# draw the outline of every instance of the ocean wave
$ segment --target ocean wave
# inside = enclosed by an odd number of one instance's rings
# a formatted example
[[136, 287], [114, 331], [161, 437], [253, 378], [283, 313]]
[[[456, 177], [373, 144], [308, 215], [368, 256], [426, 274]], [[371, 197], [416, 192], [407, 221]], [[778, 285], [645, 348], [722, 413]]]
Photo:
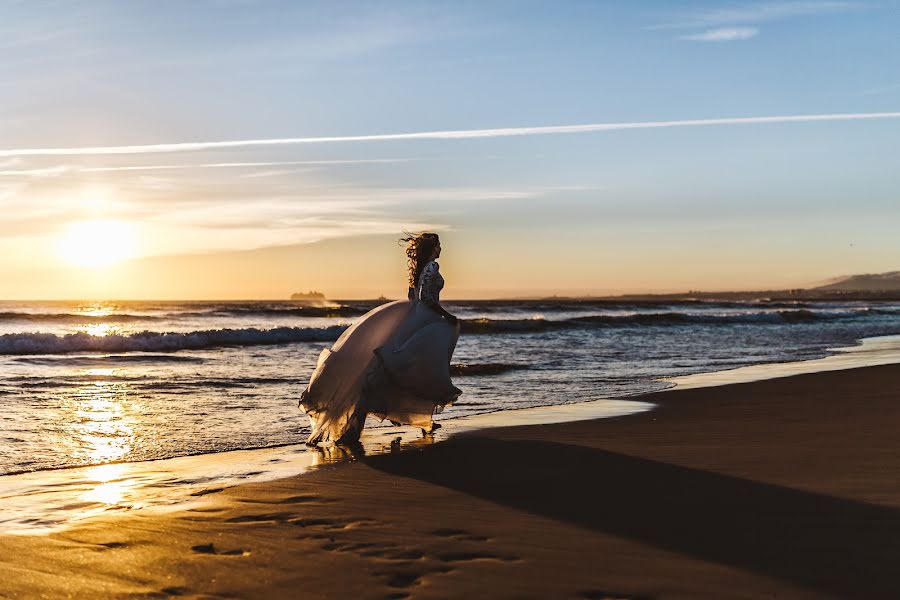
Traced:
[[165, 314], [147, 314], [121, 313], [97, 314], [77, 312], [42, 312], [0, 311], [0, 322], [60, 323], [59, 324], [149, 322], [190, 318], [245, 317], [273, 318], [292, 317], [349, 318], [363, 315], [374, 306], [362, 306], [336, 305], [334, 306], [299, 306], [277, 307], [252, 306], [216, 307], [204, 310], [194, 310], [172, 311]]
[[84, 313], [70, 313], [66, 312], [56, 313], [37, 313], [10, 311], [0, 312], [0, 321], [29, 322], [74, 323], [116, 323], [142, 321], [156, 321], [164, 318], [157, 315], [145, 315], [125, 313], [96, 314]]
[[60, 388], [81, 388], [99, 383], [113, 383], [143, 390], [161, 390], [231, 389], [256, 388], [269, 385], [302, 385], [303, 381], [296, 378], [258, 377], [163, 379], [147, 376], [122, 376], [107, 374], [93, 374], [89, 375], [68, 375], [60, 377], [44, 377], [18, 376], [1, 379], [0, 383], [23, 388], [53, 389]]
[[238, 329], [221, 329], [183, 333], [143, 332], [127, 335], [94, 336], [84, 333], [61, 335], [41, 333], [0, 334], [0, 354], [17, 355], [65, 354], [79, 352], [172, 352], [182, 350], [201, 350], [214, 348], [240, 346], [271, 345], [316, 341], [335, 341], [344, 330], [345, 326], [336, 326], [314, 328], [282, 327], [265, 330], [256, 328]]
[[592, 299], [578, 300], [573, 299], [561, 301], [521, 300], [523, 301], [489, 300], [472, 302], [448, 300], [447, 305], [484, 313], [518, 311], [534, 313], [546, 313], [600, 310], [628, 310], [632, 311], [651, 310], [665, 311], [680, 308], [728, 309], [781, 308], [787, 309], [800, 308], [810, 308], [813, 304], [802, 301], [774, 301], [761, 299], [742, 301], [696, 299], [698, 300], [681, 299], [634, 301]]
[[818, 321], [848, 319], [884, 314], [886, 312], [871, 308], [843, 311], [817, 311], [802, 308], [798, 309], [725, 314], [709, 314], [672, 312], [642, 313], [623, 315], [588, 315], [556, 320], [542, 318], [520, 319], [496, 319], [484, 318], [461, 320], [462, 332], [472, 334], [541, 332], [551, 330], [591, 326], [609, 327], [688, 325], [784, 324], [814, 322]]
[[365, 314], [368, 308], [359, 306], [337, 305], [339, 306], [301, 306], [279, 307], [242, 306], [228, 307], [218, 307], [207, 310], [196, 311], [176, 312], [169, 313], [168, 318], [189, 318], [230, 317], [234, 316], [241, 317], [260, 317], [267, 318], [290, 317], [311, 317], [342, 318], [359, 316]]
[[462, 334], [516, 333], [525, 333], [546, 331], [552, 329], [566, 328], [573, 326], [572, 320], [549, 320], [542, 318], [520, 319], [502, 319], [477, 318], [473, 319], [464, 319], [460, 321]]
[[156, 380], [151, 382], [139, 384], [142, 389], [167, 390], [207, 388], [222, 389], [237, 389], [248, 388], [253, 389], [265, 385], [300, 385], [305, 382], [295, 378], [236, 377], [232, 378], [203, 379], [180, 381]]
[[48, 366], [66, 366], [89, 367], [123, 363], [127, 364], [144, 363], [152, 364], [163, 363], [200, 363], [205, 362], [202, 357], [155, 353], [144, 354], [140, 353], [132, 354], [99, 354], [84, 356], [25, 356], [9, 359], [16, 362], [26, 364]]
[[458, 376], [485, 376], [494, 375], [514, 370], [523, 369], [528, 369], [527, 365], [504, 363], [459, 363], [451, 365], [450, 369], [451, 375]]

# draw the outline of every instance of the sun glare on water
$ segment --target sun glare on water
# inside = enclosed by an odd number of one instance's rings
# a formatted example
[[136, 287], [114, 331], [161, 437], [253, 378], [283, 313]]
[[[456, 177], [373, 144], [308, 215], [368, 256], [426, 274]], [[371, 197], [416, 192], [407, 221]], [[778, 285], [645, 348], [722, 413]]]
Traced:
[[59, 252], [66, 261], [76, 266], [90, 268], [98, 268], [112, 265], [133, 257], [136, 249], [134, 227], [125, 222], [112, 220], [93, 220], [74, 223], [68, 227], [59, 243]]

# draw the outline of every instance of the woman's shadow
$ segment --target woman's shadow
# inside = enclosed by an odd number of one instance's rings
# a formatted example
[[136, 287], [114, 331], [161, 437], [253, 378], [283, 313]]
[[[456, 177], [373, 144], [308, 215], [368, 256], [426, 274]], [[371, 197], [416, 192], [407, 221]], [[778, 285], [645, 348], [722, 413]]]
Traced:
[[897, 569], [900, 565], [900, 509], [869, 504], [611, 452], [595, 448], [542, 441], [508, 441], [476, 436], [462, 436], [419, 451], [366, 458], [367, 465], [391, 474], [425, 481], [533, 514], [658, 547], [665, 550], [753, 572], [805, 588], [841, 597], [900, 598]]

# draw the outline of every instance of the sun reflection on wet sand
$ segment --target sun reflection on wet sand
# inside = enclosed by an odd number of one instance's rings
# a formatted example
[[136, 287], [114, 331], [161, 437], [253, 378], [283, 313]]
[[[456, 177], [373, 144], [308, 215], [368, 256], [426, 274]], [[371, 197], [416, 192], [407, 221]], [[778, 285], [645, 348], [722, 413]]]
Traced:
[[108, 464], [89, 468], [85, 474], [88, 479], [97, 482], [97, 486], [81, 495], [84, 502], [97, 502], [107, 505], [121, 504], [128, 492], [134, 492], [135, 481], [128, 479], [124, 476], [129, 472], [129, 465], [124, 463]]
[[226, 487], [253, 481], [264, 481], [300, 474], [314, 466], [353, 460], [367, 454], [377, 454], [433, 443], [454, 434], [490, 426], [611, 416], [648, 409], [650, 404], [624, 401], [602, 401], [559, 407], [548, 414], [547, 407], [473, 416], [447, 422], [433, 437], [422, 438], [418, 429], [411, 427], [381, 427], [365, 431], [360, 448], [327, 447], [312, 451], [303, 445], [287, 446], [255, 450], [245, 450], [133, 463], [120, 463], [0, 477], [0, 532], [20, 534], [41, 534], [61, 528], [78, 521], [114, 511], [142, 508], [180, 510], [197, 503], [207, 503], [215, 500], [215, 493]]
[[[90, 463], [109, 463], [123, 458], [130, 452], [135, 433], [133, 425], [134, 418], [126, 408], [126, 391], [119, 383], [101, 380], [90, 382], [81, 392], [74, 414], [73, 432], [77, 445], [86, 451]], [[124, 477], [128, 471], [128, 464], [103, 464], [89, 468], [85, 474], [88, 481], [96, 485], [83, 494], [81, 500], [89, 506], [98, 503], [105, 505], [102, 510], [108, 509], [110, 505], [122, 504], [133, 493], [134, 482]], [[113, 369], [96, 368], [85, 370], [85, 374], [102, 377], [111, 376]], [[97, 512], [96, 507], [88, 512]]]

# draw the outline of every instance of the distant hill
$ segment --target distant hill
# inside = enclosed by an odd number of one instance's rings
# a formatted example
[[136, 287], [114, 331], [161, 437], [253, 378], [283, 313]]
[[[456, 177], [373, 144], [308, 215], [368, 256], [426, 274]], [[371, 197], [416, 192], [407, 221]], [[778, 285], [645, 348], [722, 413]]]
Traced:
[[808, 291], [863, 292], [896, 292], [900, 291], [900, 271], [878, 274], [862, 274], [843, 277], [832, 280], [821, 286], [813, 288]]

